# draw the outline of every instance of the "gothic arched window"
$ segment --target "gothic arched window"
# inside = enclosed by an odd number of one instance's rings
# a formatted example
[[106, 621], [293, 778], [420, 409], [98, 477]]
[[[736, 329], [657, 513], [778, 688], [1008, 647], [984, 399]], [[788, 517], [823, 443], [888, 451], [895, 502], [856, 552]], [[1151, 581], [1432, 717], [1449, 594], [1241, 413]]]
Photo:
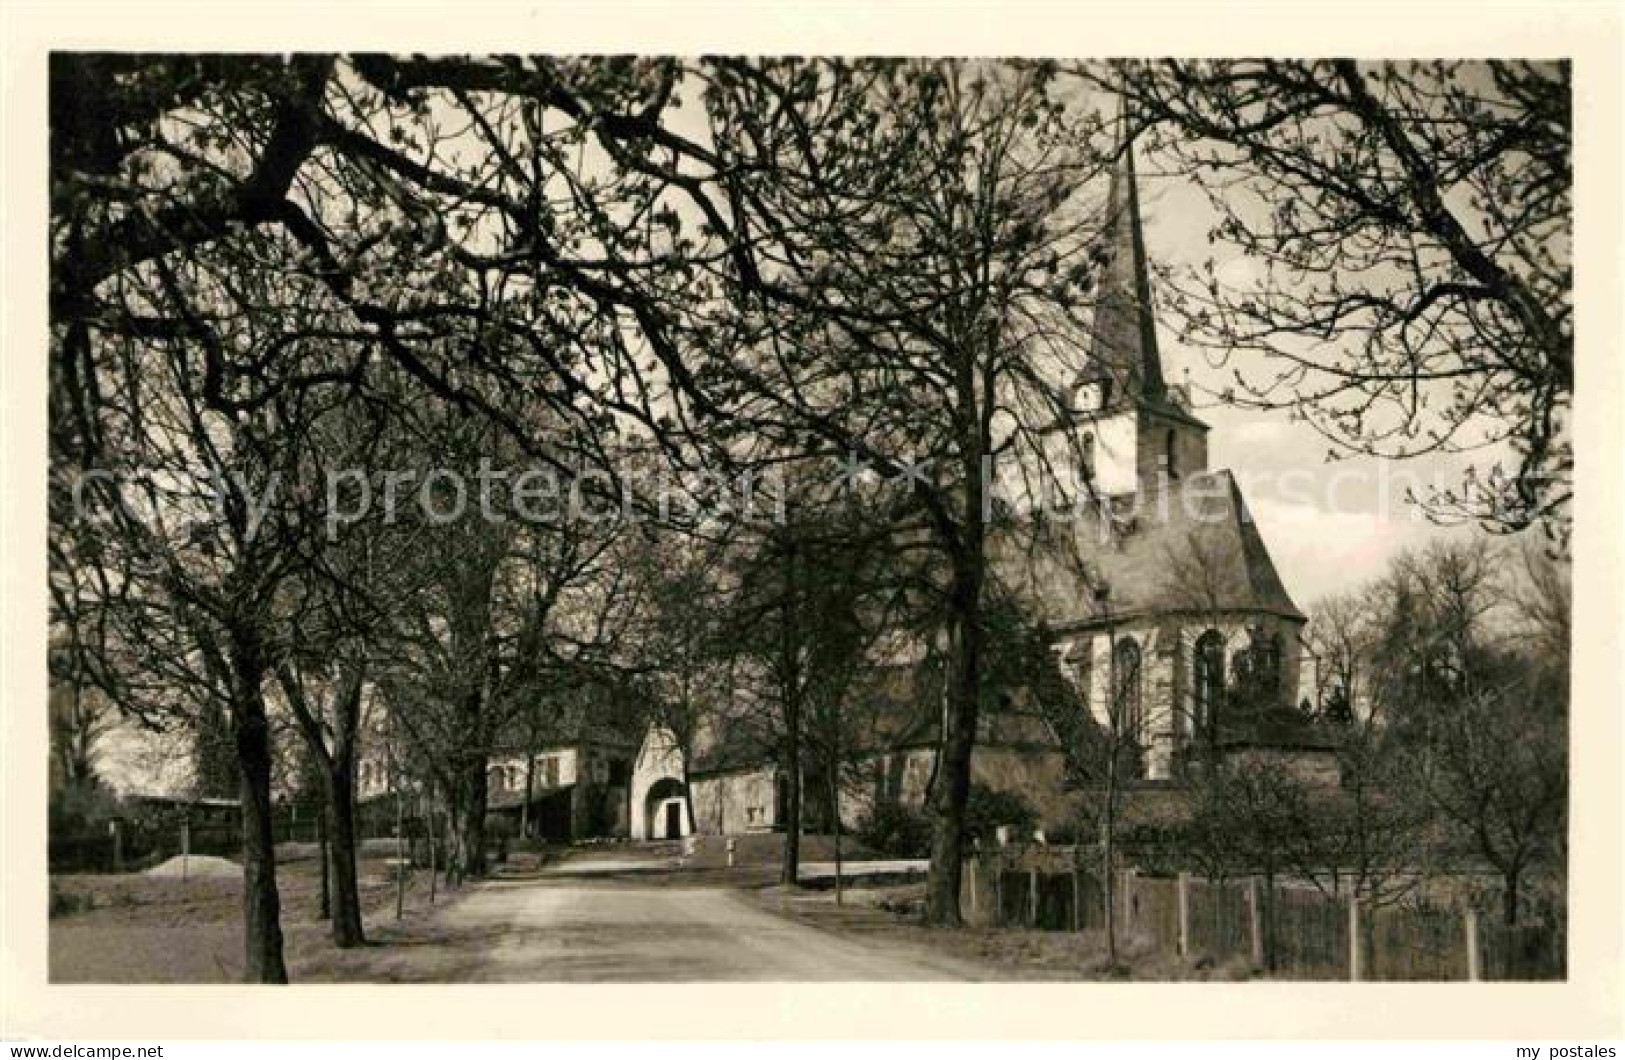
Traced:
[[1087, 640], [1073, 647], [1065, 656], [1065, 661], [1086, 713], [1089, 709], [1093, 690], [1093, 669], [1092, 646]]
[[1192, 732], [1193, 740], [1210, 746], [1216, 738], [1225, 684], [1224, 640], [1218, 631], [1209, 629], [1196, 640], [1192, 665], [1193, 716]]
[[1236, 706], [1253, 711], [1271, 709], [1282, 702], [1282, 639], [1279, 633], [1267, 633], [1262, 625], [1254, 625], [1249, 631], [1249, 643], [1236, 653], [1232, 660], [1234, 699]]
[[1080, 440], [1081, 458], [1083, 476], [1086, 483], [1094, 482], [1096, 461], [1095, 452], [1096, 444], [1094, 432], [1085, 431]]
[[1135, 765], [1133, 772], [1137, 776], [1143, 772], [1143, 759], [1140, 753], [1145, 741], [1145, 723], [1142, 688], [1143, 684], [1140, 647], [1132, 638], [1123, 637], [1114, 646], [1114, 710], [1117, 732], [1129, 744]]
[[1170, 479], [1176, 479], [1180, 476], [1176, 461], [1176, 432], [1171, 429], [1166, 432], [1165, 439], [1165, 457], [1167, 473]]

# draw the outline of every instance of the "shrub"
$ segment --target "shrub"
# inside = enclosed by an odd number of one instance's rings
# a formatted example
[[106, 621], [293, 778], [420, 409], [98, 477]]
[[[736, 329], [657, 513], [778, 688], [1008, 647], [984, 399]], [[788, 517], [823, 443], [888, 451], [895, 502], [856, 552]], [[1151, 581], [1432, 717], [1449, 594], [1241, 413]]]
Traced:
[[1063, 846], [1082, 845], [1090, 845], [1098, 842], [1098, 835], [1076, 822], [1064, 822], [1052, 829], [1046, 829], [1046, 837], [1051, 844]]
[[91, 895], [62, 889], [53, 881], [49, 888], [49, 903], [48, 914], [50, 918], [56, 918], [90, 910], [95, 907]]
[[[928, 857], [933, 825], [925, 812], [889, 802], [875, 808], [859, 827], [859, 837], [865, 846], [884, 856], [898, 858]], [[997, 790], [981, 784], [973, 784], [968, 797], [965, 821], [966, 844], [977, 838], [985, 845], [995, 841], [997, 828], [1002, 825], [1010, 827], [1014, 838], [1028, 839], [1038, 824], [1038, 814], [1031, 802], [1018, 793]]]
[[929, 855], [931, 824], [923, 812], [894, 803], [887, 802], [874, 807], [860, 825], [858, 836], [863, 845], [883, 856], [894, 858], [919, 858]]
[[55, 835], [105, 835], [109, 821], [123, 815], [118, 799], [108, 790], [98, 785], [69, 785], [52, 793], [48, 806], [49, 831]]
[[1030, 838], [1037, 825], [1038, 813], [1032, 803], [1019, 793], [998, 790], [976, 782], [969, 792], [965, 820], [966, 840], [979, 839], [985, 844], [995, 842], [998, 826], [1009, 826], [1013, 838], [1024, 840]]

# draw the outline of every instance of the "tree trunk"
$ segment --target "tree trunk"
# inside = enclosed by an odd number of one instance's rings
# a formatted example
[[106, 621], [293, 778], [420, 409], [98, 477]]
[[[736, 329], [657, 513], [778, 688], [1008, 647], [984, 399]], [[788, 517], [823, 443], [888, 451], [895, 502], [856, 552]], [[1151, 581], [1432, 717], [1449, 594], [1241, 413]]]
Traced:
[[781, 870], [781, 882], [787, 886], [799, 886], [799, 858], [800, 852], [802, 795], [799, 762], [799, 753], [791, 740], [791, 747], [787, 749], [784, 773], [784, 782], [786, 786], [784, 843]]
[[1266, 970], [1272, 972], [1277, 971], [1278, 959], [1278, 948], [1276, 942], [1276, 923], [1275, 908], [1276, 898], [1275, 873], [1274, 868], [1266, 865], [1263, 877], [1263, 889], [1261, 906], [1262, 934]]
[[681, 755], [681, 769], [683, 789], [683, 802], [684, 810], [688, 823], [688, 830], [690, 835], [697, 835], [698, 831], [693, 802], [691, 780], [689, 766], [691, 756], [686, 746]]
[[338, 948], [349, 948], [361, 945], [365, 942], [363, 922], [359, 897], [353, 771], [349, 762], [335, 762], [327, 778], [327, 792], [331, 826], [331, 858], [333, 882], [332, 919], [332, 939]]
[[249, 637], [239, 637], [233, 646], [234, 680], [232, 711], [243, 828], [244, 981], [254, 983], [287, 983], [274, 848], [270, 737], [261, 684], [265, 673], [257, 644]]
[[330, 920], [332, 915], [331, 888], [331, 851], [329, 825], [329, 808], [325, 804], [317, 809], [318, 853], [320, 869], [319, 920]]
[[829, 796], [831, 811], [830, 826], [832, 830], [834, 849], [835, 877], [835, 899], [837, 906], [842, 905], [844, 900], [843, 878], [843, 859], [842, 838], [843, 826], [840, 815], [839, 764], [829, 772]]
[[801, 620], [797, 605], [799, 587], [796, 551], [793, 540], [785, 552], [785, 587], [781, 617], [781, 645], [783, 673], [783, 703], [785, 730], [784, 752], [781, 763], [786, 787], [783, 855], [781, 869], [781, 882], [788, 887], [798, 887], [802, 814], [802, 782], [801, 755], [802, 751], [800, 645], [796, 636], [796, 623]]
[[1504, 873], [1503, 913], [1505, 922], [1508, 926], [1515, 926], [1518, 922], [1520, 910], [1520, 884], [1521, 870], [1513, 869]]
[[982, 634], [980, 608], [983, 557], [979, 540], [957, 561], [951, 600], [950, 670], [939, 771], [932, 802], [934, 823], [927, 891], [926, 922], [940, 926], [957, 926], [960, 922], [959, 903], [963, 850], [963, 823], [969, 792], [978, 710]]
[[1115, 969], [1118, 961], [1117, 896], [1116, 860], [1114, 839], [1115, 829], [1114, 815], [1109, 808], [1103, 813], [1101, 834], [1102, 884], [1104, 923], [1107, 942], [1109, 965]]
[[486, 875], [485, 854], [485, 821], [487, 805], [487, 781], [484, 756], [471, 754], [462, 767], [461, 794], [454, 823], [457, 840], [456, 856], [460, 879], [481, 879]]
[[[529, 839], [531, 829], [530, 814], [530, 808], [534, 790], [534, 777], [536, 761], [536, 753], [533, 746], [527, 750], [523, 801], [521, 805], [519, 831], [519, 839]], [[534, 736], [530, 742], [534, 745]]]

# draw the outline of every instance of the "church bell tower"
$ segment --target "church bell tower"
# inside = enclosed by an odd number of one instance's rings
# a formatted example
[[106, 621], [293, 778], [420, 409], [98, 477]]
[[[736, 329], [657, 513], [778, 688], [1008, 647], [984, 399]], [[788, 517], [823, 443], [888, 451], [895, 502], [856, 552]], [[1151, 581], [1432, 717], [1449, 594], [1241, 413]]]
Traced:
[[1070, 385], [1070, 411], [1051, 427], [1045, 442], [1045, 458], [1053, 469], [1079, 464], [1098, 495], [1117, 496], [1154, 491], [1164, 483], [1207, 471], [1207, 426], [1190, 411], [1188, 393], [1165, 382], [1158, 345], [1132, 147], [1124, 119], [1120, 118], [1119, 146], [1110, 181], [1096, 257], [1099, 270], [1087, 361]]

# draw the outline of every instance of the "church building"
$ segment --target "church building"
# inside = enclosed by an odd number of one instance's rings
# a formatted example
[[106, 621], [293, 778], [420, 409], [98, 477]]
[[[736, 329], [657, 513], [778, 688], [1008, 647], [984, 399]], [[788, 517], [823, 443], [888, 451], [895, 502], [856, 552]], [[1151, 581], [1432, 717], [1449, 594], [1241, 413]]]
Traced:
[[[992, 576], [1045, 623], [1054, 663], [1075, 688], [1093, 724], [1131, 745], [1131, 783], [1144, 789], [1173, 788], [1203, 763], [1235, 757], [1277, 760], [1311, 783], [1337, 784], [1336, 741], [1298, 709], [1301, 631], [1306, 620], [1283, 584], [1233, 475], [1208, 466], [1208, 426], [1196, 415], [1188, 393], [1163, 377], [1132, 150], [1123, 149], [1110, 181], [1087, 369], [1069, 382], [1070, 410], [1045, 433], [1043, 461], [1048, 467], [1081, 467], [1061, 547], [1035, 547], [1021, 534], [994, 538]], [[773, 761], [718, 740], [696, 747], [687, 764], [667, 734], [655, 730], [646, 741], [632, 777], [634, 839], [782, 828], [785, 785]], [[890, 718], [856, 754], [869, 766], [860, 790], [842, 794], [841, 818], [854, 827], [878, 800], [923, 806], [934, 778], [942, 699], [915, 675], [889, 668], [863, 693], [884, 698], [880, 717]], [[1048, 829], [1074, 825], [1078, 793], [1068, 790], [1064, 734], [1017, 694], [984, 706], [973, 761], [973, 782], [1025, 796]]]

